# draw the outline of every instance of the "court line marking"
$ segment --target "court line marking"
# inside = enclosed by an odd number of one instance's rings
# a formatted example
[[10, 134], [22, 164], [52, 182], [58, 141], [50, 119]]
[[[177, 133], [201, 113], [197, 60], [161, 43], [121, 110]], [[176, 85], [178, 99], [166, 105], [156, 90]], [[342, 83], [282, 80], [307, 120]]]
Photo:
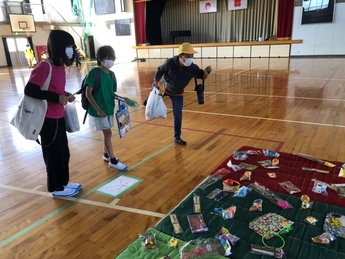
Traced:
[[221, 113], [205, 112], [189, 110], [185, 110], [184, 108], [183, 112], [196, 113], [210, 115], [222, 116], [227, 117], [234, 117], [251, 119], [264, 120], [271, 121], [286, 122], [299, 124], [314, 125], [321, 126], [332, 127], [345, 128], [345, 125], [326, 124], [320, 123], [308, 122], [296, 121], [292, 120], [278, 119], [261, 117], [251, 116], [241, 115], [227, 114]]
[[[161, 218], [165, 216], [165, 214], [143, 210], [122, 206], [116, 205], [114, 200], [110, 203], [105, 203], [88, 200], [84, 198], [93, 193], [101, 186], [113, 180], [117, 176], [115, 176], [88, 191], [79, 198], [69, 197], [71, 198], [62, 198], [65, 200], [69, 200], [70, 202], [63, 206], [53, 211], [44, 217], [2, 241], [0, 244], [0, 249], [33, 229], [38, 226], [44, 223], [58, 214], [62, 212], [66, 209], [78, 202], [90, 205], [98, 206], [107, 208], [120, 210], [138, 214], [152, 216]], [[0, 184], [0, 188], [3, 188], [11, 190], [40, 195], [52, 198], [51, 194], [47, 192], [44, 192], [32, 189], [28, 189], [6, 185]], [[175, 143], [170, 143], [170, 144], [155, 152], [148, 156], [129, 168], [128, 172], [149, 160], [175, 145]]]

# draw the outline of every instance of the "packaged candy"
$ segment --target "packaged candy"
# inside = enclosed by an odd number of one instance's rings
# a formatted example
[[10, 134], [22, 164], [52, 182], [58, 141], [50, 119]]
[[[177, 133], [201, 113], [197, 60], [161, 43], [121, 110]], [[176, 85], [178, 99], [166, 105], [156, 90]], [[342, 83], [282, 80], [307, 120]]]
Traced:
[[239, 188], [238, 191], [235, 192], [233, 196], [234, 197], [246, 197], [247, 193], [252, 190], [252, 189], [245, 186], [243, 186]]
[[317, 220], [318, 221], [315, 217], [309, 216], [304, 220], [304, 221], [309, 224], [314, 225], [316, 225]]
[[183, 233], [183, 230], [179, 223], [178, 219], [176, 215], [177, 214], [171, 214], [170, 217], [170, 219], [174, 229], [174, 233], [176, 234], [180, 234]]
[[240, 179], [240, 181], [245, 180], [249, 180], [247, 181], [251, 180], [251, 171], [246, 171]]
[[262, 150], [264, 155], [266, 156], [273, 157], [279, 157], [280, 155], [278, 152], [271, 150], [264, 149]]
[[154, 234], [152, 233], [144, 233], [139, 236], [142, 240], [142, 248], [145, 250], [153, 250], [157, 249], [156, 243], [156, 239]]
[[199, 195], [193, 194], [193, 212], [196, 213], [201, 213], [200, 197]]
[[236, 160], [243, 160], [247, 159], [248, 155], [246, 151], [234, 151], [233, 154], [233, 158]]
[[177, 247], [178, 243], [178, 239], [177, 239], [174, 237], [173, 237], [169, 240], [168, 245], [171, 247]]
[[331, 234], [327, 232], [324, 232], [324, 233], [318, 236], [312, 237], [312, 241], [316, 243], [324, 244], [328, 244], [336, 239], [336, 237]]
[[215, 208], [214, 211], [215, 212], [222, 215], [222, 216], [224, 220], [231, 219], [233, 218], [236, 211], [236, 206], [230, 206], [230, 207], [226, 209], [220, 208]]
[[257, 199], [255, 200], [254, 200], [252, 205], [250, 209], [250, 211], [262, 211], [262, 204], [263, 200], [261, 199]]
[[327, 196], [328, 195], [327, 190], [327, 185], [314, 179], [313, 178], [314, 184], [314, 185], [312, 189], [313, 192]]

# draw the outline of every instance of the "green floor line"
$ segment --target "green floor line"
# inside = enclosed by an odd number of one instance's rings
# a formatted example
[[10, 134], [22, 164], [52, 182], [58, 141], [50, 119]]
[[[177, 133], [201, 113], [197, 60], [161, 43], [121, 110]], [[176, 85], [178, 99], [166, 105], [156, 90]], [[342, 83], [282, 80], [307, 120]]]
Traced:
[[[81, 199], [82, 199], [95, 192], [100, 187], [116, 178], [116, 175], [108, 180], [101, 184], [93, 188], [80, 197], [79, 198], [75, 198], [75, 200], [71, 201], [65, 205], [58, 209], [57, 209], [41, 219], [36, 222], [32, 224], [8, 238], [1, 242], [0, 243], [0, 248], [1, 248], [25, 234], [46, 221], [52, 218], [66, 209], [70, 207], [76, 203]], [[132, 170], [163, 152], [176, 144], [172, 143], [150, 155], [129, 168], [128, 172]]]

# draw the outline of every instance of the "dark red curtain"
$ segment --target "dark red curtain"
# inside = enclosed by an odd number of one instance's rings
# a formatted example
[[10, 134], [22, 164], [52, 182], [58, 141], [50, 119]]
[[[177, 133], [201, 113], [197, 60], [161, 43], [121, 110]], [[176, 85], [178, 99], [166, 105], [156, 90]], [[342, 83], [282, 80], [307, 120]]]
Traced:
[[142, 44], [147, 42], [146, 36], [145, 11], [145, 2], [140, 2], [138, 3], [134, 3], [135, 15], [135, 19], [136, 37], [137, 45]]
[[293, 16], [294, 8], [294, 4], [295, 0], [279, 0], [278, 11], [278, 23], [277, 34], [277, 38], [291, 39], [292, 34]]

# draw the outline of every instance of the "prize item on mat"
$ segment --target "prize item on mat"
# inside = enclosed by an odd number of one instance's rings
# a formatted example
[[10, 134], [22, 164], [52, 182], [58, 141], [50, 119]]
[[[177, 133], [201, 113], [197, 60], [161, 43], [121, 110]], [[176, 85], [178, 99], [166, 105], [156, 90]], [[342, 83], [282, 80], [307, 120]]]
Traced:
[[325, 232], [322, 234], [311, 238], [313, 242], [321, 244], [328, 244], [336, 239], [337, 238], [333, 235], [327, 232]]
[[177, 247], [178, 243], [178, 239], [174, 238], [176, 237], [171, 237], [171, 238], [168, 243], [169, 246], [172, 247]]
[[258, 163], [266, 169], [275, 169], [280, 168], [277, 165], [273, 164], [273, 160], [275, 159], [271, 160], [266, 160], [258, 161]]
[[270, 178], [276, 178], [277, 177], [276, 173], [272, 172], [272, 173], [269, 172], [267, 173]]
[[276, 194], [263, 185], [257, 182], [255, 182], [249, 185], [249, 187], [250, 187], [263, 196], [269, 200], [274, 203], [278, 206], [283, 209], [289, 209], [294, 207], [286, 201], [282, 199]]
[[283, 249], [279, 248], [268, 247], [259, 245], [252, 244], [251, 247], [251, 252], [252, 254], [256, 254], [263, 255], [272, 256], [275, 258], [279, 258], [279, 259], [284, 257], [285, 253], [284, 253]]
[[220, 180], [225, 178], [230, 172], [229, 170], [225, 168], [222, 168], [218, 170], [213, 174], [207, 177], [199, 186], [200, 189], [204, 190], [209, 186], [219, 181]]
[[159, 95], [159, 91], [155, 86], [150, 93], [149, 97], [148, 98], [145, 112], [146, 120], [159, 119], [163, 118], [166, 119], [167, 115], [167, 109], [161, 95]]
[[64, 107], [64, 116], [66, 128], [67, 132], [72, 133], [80, 130], [80, 126], [79, 121], [77, 110], [75, 105], [75, 101], [71, 102], [67, 102], [67, 103]]
[[316, 225], [317, 220], [318, 221], [315, 217], [309, 216], [305, 218], [304, 221], [305, 222], [312, 225]]
[[223, 191], [228, 192], [234, 192], [238, 190], [241, 185], [240, 182], [230, 179], [227, 179], [223, 181]]
[[302, 195], [300, 199], [301, 199], [302, 203], [301, 205], [301, 209], [308, 209], [312, 208], [313, 202], [310, 201], [310, 197], [307, 195]]
[[268, 240], [274, 236], [277, 235], [289, 232], [292, 228], [293, 222], [278, 214], [274, 213], [267, 213], [249, 222], [249, 228], [264, 238], [262, 239]]
[[345, 178], [345, 170], [344, 165], [343, 163], [342, 168], [340, 168], [338, 176], [342, 178]]
[[244, 160], [248, 158], [248, 153], [245, 151], [234, 151], [233, 154], [233, 158], [236, 160]]
[[231, 160], [229, 160], [227, 164], [227, 166], [235, 172], [236, 172], [242, 169], [241, 167], [237, 165], [233, 165]]
[[227, 193], [223, 191], [220, 191], [214, 198], [215, 201], [219, 201], [227, 195]]
[[224, 220], [231, 219], [234, 217], [236, 210], [236, 206], [231, 206], [225, 209], [221, 208], [215, 208], [214, 211], [216, 213], [221, 214]]
[[193, 194], [193, 212], [196, 213], [201, 213], [201, 212], [200, 196], [199, 195]]
[[257, 199], [255, 200], [254, 200], [252, 205], [249, 210], [250, 211], [262, 211], [262, 206], [263, 200], [261, 199]]
[[255, 170], [257, 167], [257, 166], [245, 163], [243, 163], [243, 162], [239, 164], [239, 166], [241, 169], [245, 169], [251, 171]]
[[216, 258], [215, 256], [224, 254], [224, 251], [222, 246], [218, 239], [214, 238], [201, 238], [199, 239], [191, 240], [186, 243], [179, 249], [180, 257], [182, 259], [188, 259], [201, 257], [202, 258]]
[[[32, 140], [37, 140], [37, 139], [42, 128], [44, 122], [47, 109], [47, 100], [36, 99], [31, 97], [24, 94], [10, 122], [10, 124], [14, 126], [25, 139]], [[44, 61], [49, 64], [50, 70], [48, 76], [41, 89], [43, 91], [47, 91], [49, 87], [51, 79], [52, 69], [50, 62]]]
[[115, 95], [114, 99], [115, 97], [115, 99], [127, 104], [128, 106], [139, 109], [140, 111], [141, 107], [135, 100], [130, 99], [126, 97], [122, 97], [117, 95]]
[[225, 256], [230, 256], [231, 254], [231, 245], [229, 240], [226, 235], [221, 235], [219, 239], [220, 239], [222, 245], [225, 251], [225, 255], [224, 253]]
[[329, 174], [329, 171], [317, 169], [316, 168], [302, 167], [302, 170], [308, 171], [321, 173], [325, 174]]
[[345, 216], [334, 212], [332, 212], [327, 214], [324, 222], [323, 229], [327, 232], [333, 235], [338, 237], [345, 238]]
[[171, 214], [170, 217], [170, 219], [174, 229], [174, 233], [176, 234], [180, 234], [184, 232], [183, 231], [182, 227], [181, 227], [177, 217], [176, 214]]
[[262, 151], [265, 156], [272, 157], [278, 157], [281, 155], [277, 152], [272, 150], [263, 149]]
[[250, 181], [251, 179], [251, 173], [252, 175], [251, 171], [246, 171], [242, 176], [240, 179], [240, 181]]
[[326, 166], [331, 168], [337, 166], [332, 163], [318, 159], [314, 157], [301, 153], [292, 153], [295, 155], [309, 160]]
[[321, 181], [315, 180], [317, 179], [312, 179], [313, 182], [314, 180], [314, 185], [312, 189], [313, 192], [327, 196], [328, 195], [327, 190], [327, 186], [329, 186], [325, 183]]
[[233, 197], [244, 197], [242, 198], [246, 197], [247, 193], [251, 191], [252, 189], [248, 187], [244, 186], [240, 187], [234, 194]]
[[152, 233], [144, 233], [139, 236], [142, 240], [142, 248], [145, 250], [156, 250], [157, 248], [156, 243], [156, 239], [154, 234]]
[[278, 184], [290, 194], [294, 194], [302, 191], [299, 188], [289, 181], [284, 181], [286, 182], [282, 182]]
[[219, 193], [223, 191], [217, 188], [215, 189], [210, 193], [206, 196], [206, 197], [210, 199], [214, 199], [218, 193], [219, 195]]
[[118, 105], [119, 107], [117, 111], [116, 112], [115, 117], [117, 122], [119, 134], [120, 138], [124, 137], [125, 134], [131, 129], [130, 116], [129, 110], [127, 104], [119, 102], [121, 101], [119, 99], [118, 101]]
[[226, 228], [223, 227], [216, 233], [215, 238], [221, 239], [220, 238], [222, 237], [220, 236], [226, 235], [226, 236], [230, 242], [231, 245], [235, 245], [240, 238], [239, 238], [236, 236], [231, 234]]
[[207, 227], [202, 214], [197, 214], [193, 215], [188, 215], [187, 217], [190, 228], [192, 233], [206, 232], [208, 231], [208, 227]]

